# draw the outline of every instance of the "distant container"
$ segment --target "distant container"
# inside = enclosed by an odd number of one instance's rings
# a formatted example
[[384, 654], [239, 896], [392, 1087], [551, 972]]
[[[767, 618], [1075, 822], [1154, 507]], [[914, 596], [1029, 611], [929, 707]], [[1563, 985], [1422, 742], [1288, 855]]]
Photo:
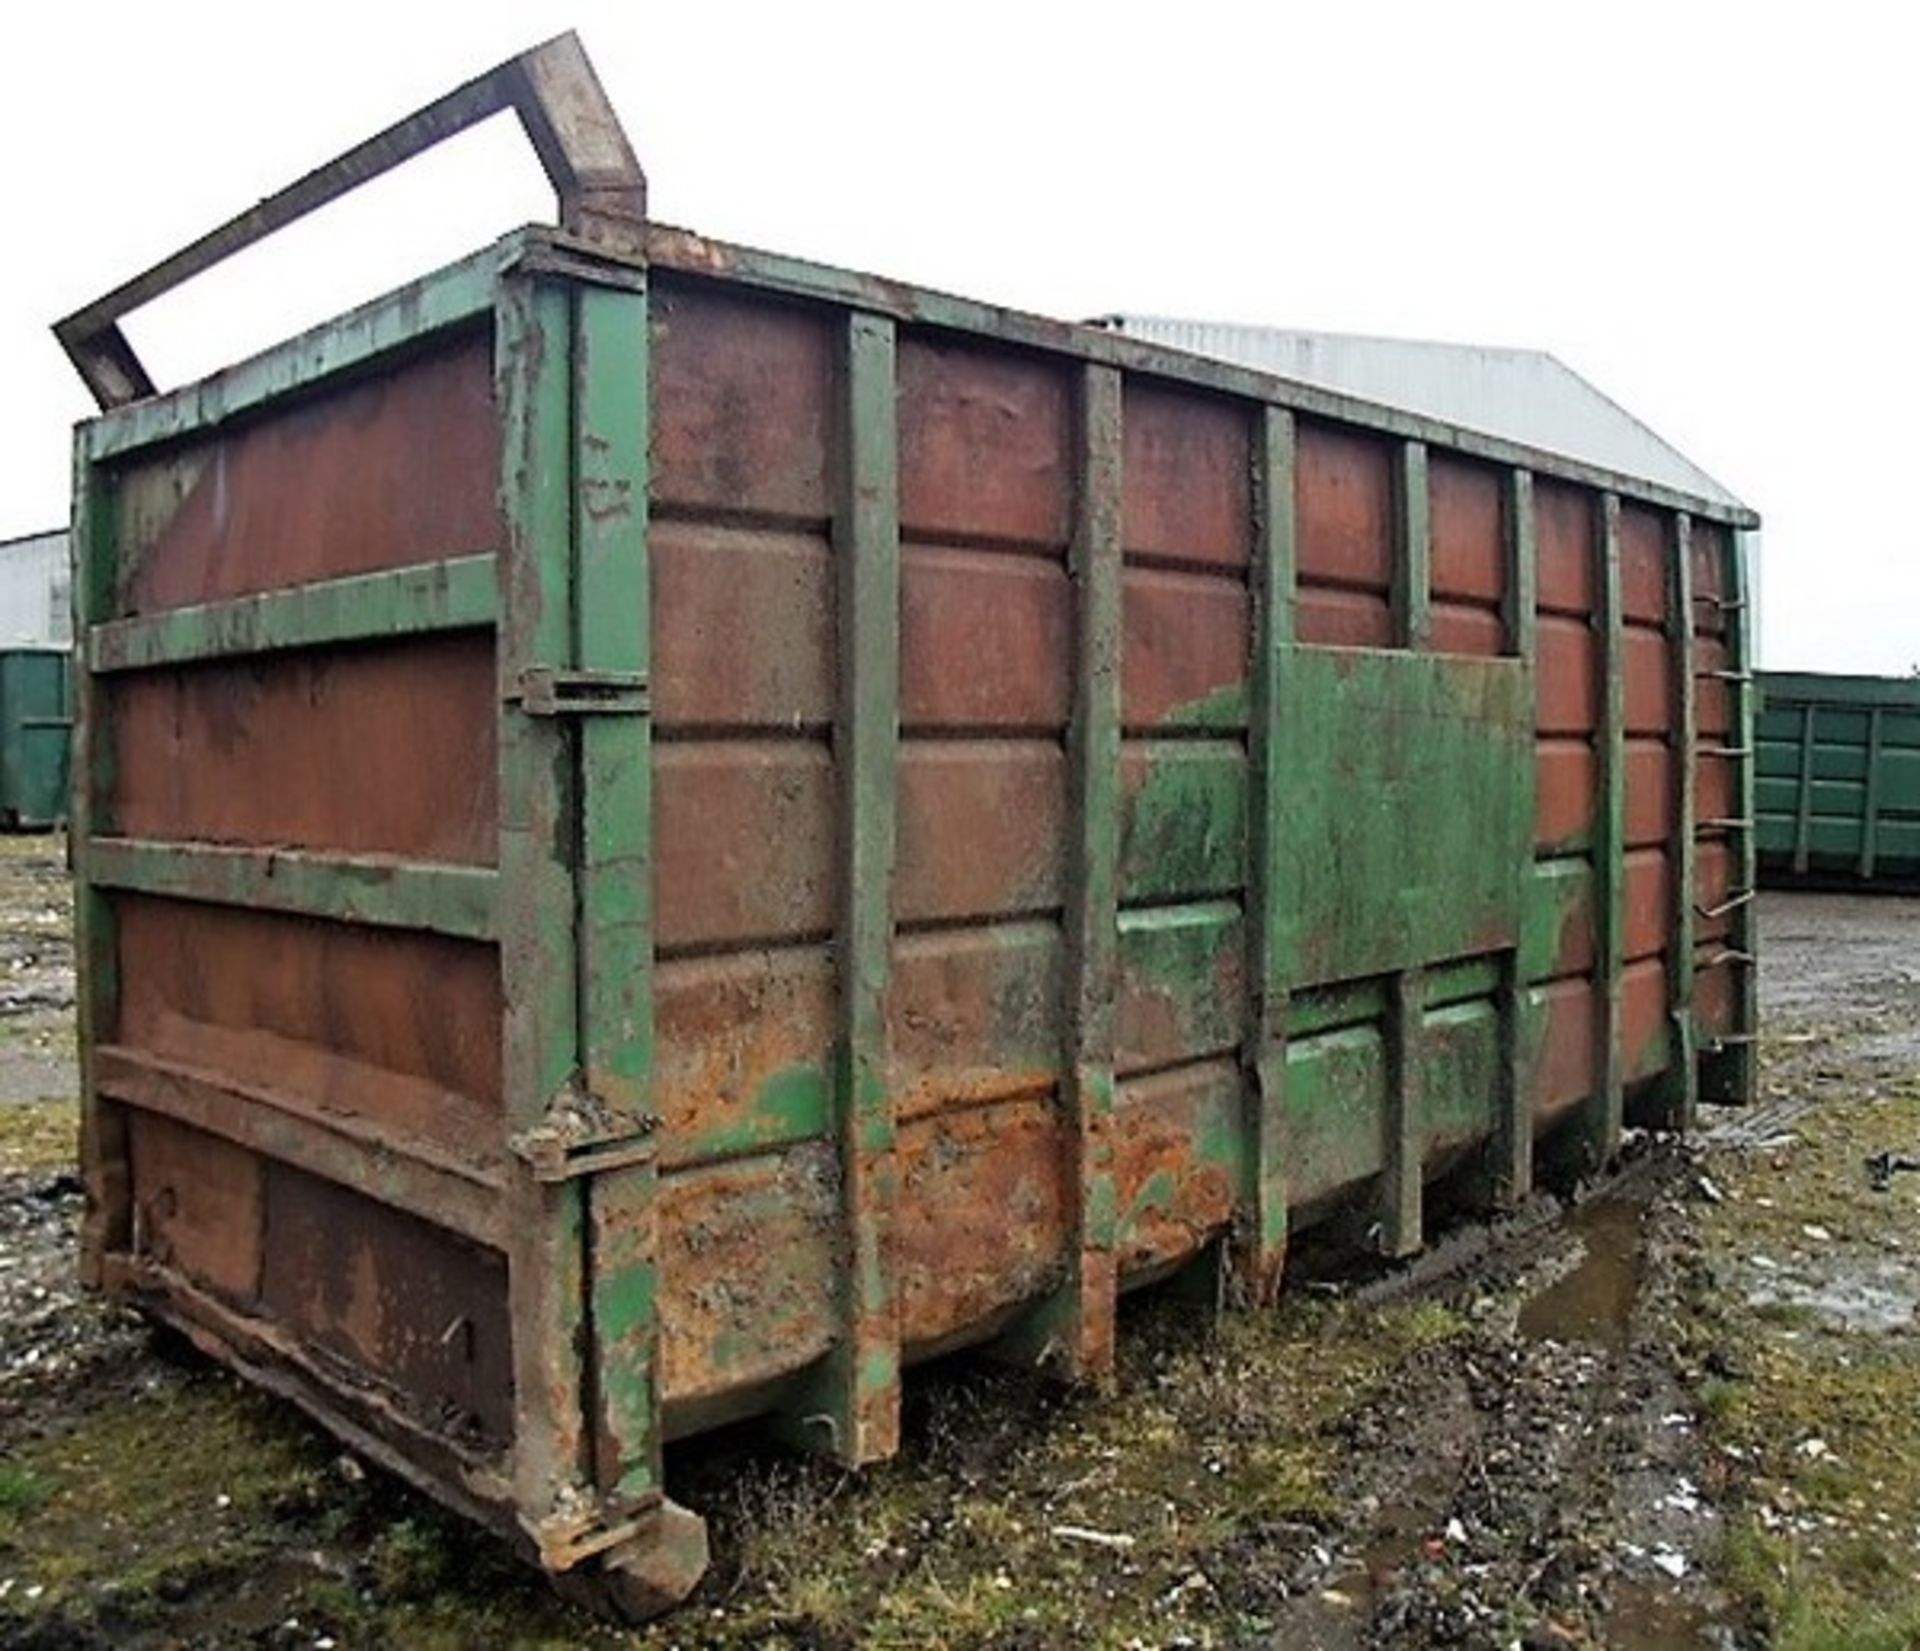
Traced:
[[[415, 1482], [639, 1611], [684, 1594], [705, 1564], [702, 1523], [666, 1497], [662, 1442], [757, 1413], [851, 1465], [895, 1453], [905, 1366], [967, 1343], [1093, 1380], [1113, 1370], [1119, 1292], [1190, 1265], [1248, 1304], [1276, 1293], [1291, 1235], [1332, 1216], [1394, 1254], [1420, 1244], [1426, 1185], [1443, 1175], [1491, 1208], [1527, 1196], [1536, 1155], [1596, 1167], [1633, 1119], [1684, 1127], [1697, 1096], [1750, 1092], [1753, 962], [1747, 924], [1745, 507], [1175, 351], [650, 224], [641, 177], [576, 43], [566, 38], [512, 63], [61, 327], [107, 412], [79, 432], [83, 778], [76, 792], [90, 1277], [161, 1315]], [[114, 325], [127, 307], [359, 176], [512, 99], [561, 187], [563, 230], [530, 229], [187, 390], [157, 394]]]
[[71, 725], [69, 654], [63, 649], [11, 649], [0, 650], [0, 824], [15, 830], [47, 829], [64, 821], [67, 815]]
[[71, 641], [71, 581], [68, 539], [65, 529], [56, 529], [0, 542], [0, 649], [66, 648]]
[[1757, 722], [1757, 799], [1761, 880], [1769, 884], [1913, 888], [1920, 883], [1920, 679], [1772, 672], [1759, 676], [1762, 703]]

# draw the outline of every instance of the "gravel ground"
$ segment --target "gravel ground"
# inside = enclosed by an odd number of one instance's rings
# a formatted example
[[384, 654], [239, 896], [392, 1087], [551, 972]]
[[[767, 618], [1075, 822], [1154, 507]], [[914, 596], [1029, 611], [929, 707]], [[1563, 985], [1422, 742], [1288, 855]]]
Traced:
[[[616, 1631], [562, 1606], [482, 1539], [343, 1455], [313, 1428], [76, 1290], [73, 1280], [71, 961], [59, 844], [41, 838], [0, 853], [0, 1646], [1023, 1646], [1391, 1648], [1869, 1646], [1920, 1642], [1875, 1637], [1895, 1579], [1920, 1570], [1920, 1522], [1903, 1531], [1905, 1484], [1876, 1457], [1867, 1483], [1841, 1471], [1905, 1391], [1833, 1398], [1831, 1380], [1908, 1365], [1920, 1228], [1920, 1174], [1870, 1190], [1861, 1147], [1920, 1138], [1912, 1096], [1920, 1064], [1920, 910], [1908, 903], [1797, 895], [1764, 902], [1765, 1096], [1755, 1112], [1717, 1116], [1692, 1143], [1638, 1141], [1618, 1179], [1576, 1208], [1542, 1205], [1499, 1232], [1463, 1227], [1413, 1271], [1357, 1279], [1301, 1265], [1279, 1314], [1214, 1322], [1170, 1293], [1127, 1303], [1122, 1377], [1113, 1395], [1061, 1395], [965, 1359], [917, 1375], [902, 1461], [856, 1479], [786, 1457], [749, 1430], [681, 1450], [669, 1463], [678, 1494], [713, 1519], [718, 1563], [693, 1606], [647, 1631]], [[1824, 1566], [1853, 1499], [1877, 1555], [1870, 1582]], [[1842, 1631], [1826, 1641], [1801, 1632], [1811, 1613]]]

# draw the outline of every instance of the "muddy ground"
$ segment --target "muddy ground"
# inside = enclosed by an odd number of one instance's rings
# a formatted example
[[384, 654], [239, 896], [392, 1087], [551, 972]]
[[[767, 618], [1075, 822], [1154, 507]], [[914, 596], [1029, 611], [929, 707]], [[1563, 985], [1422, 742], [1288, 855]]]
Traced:
[[674, 1493], [712, 1519], [717, 1561], [704, 1591], [679, 1615], [646, 1631], [617, 1631], [563, 1607], [492, 1544], [343, 1454], [311, 1426], [74, 1288], [72, 985], [60, 844], [33, 838], [0, 843], [0, 1647], [1011, 1646], [1215, 1647], [1905, 1647], [1920, 1641], [1920, 1173], [1870, 1174], [1877, 1154], [1920, 1153], [1920, 905], [1819, 896], [1770, 896], [1762, 909], [1768, 1021], [1760, 1108], [1712, 1117], [1694, 1143], [1640, 1141], [1617, 1184], [1563, 1217], [1544, 1207], [1500, 1234], [1458, 1227], [1414, 1273], [1342, 1280], [1302, 1257], [1281, 1312], [1217, 1321], [1169, 1291], [1125, 1306], [1123, 1374], [1110, 1396], [1067, 1396], [965, 1358], [915, 1375], [903, 1459], [857, 1480], [787, 1455], [749, 1430], [682, 1451], [669, 1462]]

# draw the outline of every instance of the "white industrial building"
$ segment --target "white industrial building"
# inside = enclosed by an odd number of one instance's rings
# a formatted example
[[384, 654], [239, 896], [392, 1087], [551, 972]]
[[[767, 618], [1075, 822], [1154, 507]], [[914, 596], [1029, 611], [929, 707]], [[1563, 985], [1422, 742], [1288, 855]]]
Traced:
[[1730, 506], [1742, 504], [1730, 491], [1574, 370], [1542, 351], [1316, 332], [1120, 313], [1098, 319], [1095, 324], [1129, 336], [1423, 415], [1454, 426], [1523, 443]]
[[0, 541], [0, 650], [67, 648], [71, 642], [71, 578], [67, 532], [64, 528]]

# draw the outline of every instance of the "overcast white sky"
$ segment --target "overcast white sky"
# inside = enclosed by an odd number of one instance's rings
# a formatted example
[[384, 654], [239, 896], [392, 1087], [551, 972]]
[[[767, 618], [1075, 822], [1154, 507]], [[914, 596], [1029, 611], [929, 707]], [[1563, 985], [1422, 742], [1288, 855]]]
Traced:
[[[1765, 515], [1762, 661], [1771, 666], [1903, 673], [1920, 661], [1920, 562], [1906, 505], [1920, 367], [1914, 191], [1920, 108], [1910, 89], [1916, 28], [1897, 5], [1511, 4], [1044, 5], [955, 0], [950, 5], [494, 3], [26, 4], [9, 13], [9, 93], [0, 103], [0, 175], [7, 249], [0, 283], [0, 539], [65, 519], [70, 422], [91, 410], [47, 323], [459, 80], [566, 26], [579, 27], [648, 168], [655, 216], [722, 236], [1064, 316], [1130, 310], [1547, 349], [1592, 379]], [[515, 127], [497, 121], [143, 312], [128, 329], [162, 386], [180, 382], [552, 210]]]

